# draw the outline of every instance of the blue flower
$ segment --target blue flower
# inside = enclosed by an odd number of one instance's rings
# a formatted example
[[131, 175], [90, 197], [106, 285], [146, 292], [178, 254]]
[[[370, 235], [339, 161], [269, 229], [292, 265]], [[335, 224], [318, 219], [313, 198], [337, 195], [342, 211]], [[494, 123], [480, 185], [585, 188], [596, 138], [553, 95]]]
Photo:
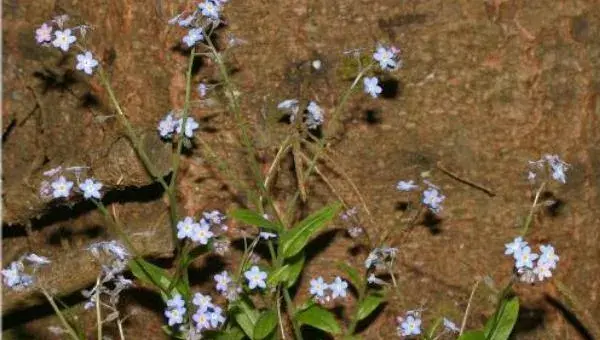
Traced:
[[193, 229], [191, 237], [192, 241], [205, 245], [208, 243], [209, 239], [213, 237], [214, 234], [209, 230], [210, 226], [210, 225], [202, 220], [200, 224], [196, 224]]
[[79, 187], [82, 191], [84, 198], [87, 199], [93, 198], [100, 199], [101, 197], [100, 189], [101, 189], [103, 185], [98, 181], [94, 181], [94, 179], [87, 178], [84, 182], [79, 184]]
[[220, 4], [221, 3], [210, 0], [205, 0], [205, 2], [200, 4], [198, 4], [198, 7], [201, 11], [202, 15], [203, 15], [208, 18], [216, 20], [220, 19], [219, 18]]
[[531, 252], [531, 248], [529, 246], [525, 246], [518, 251], [515, 256], [516, 261], [515, 265], [517, 269], [520, 268], [524, 267], [532, 269], [534, 268], [533, 261], [536, 260], [539, 256], [539, 255]]
[[379, 62], [380, 67], [384, 70], [393, 70], [399, 67], [400, 63], [399, 64], [397, 53], [400, 51], [393, 47], [389, 48], [389, 49], [379, 45], [376, 51], [373, 55], [374, 59]]
[[85, 74], [92, 75], [93, 73], [93, 69], [98, 66], [98, 62], [95, 58], [94, 60], [92, 53], [88, 51], [86, 51], [86, 52], [82, 54], [78, 54], [76, 57], [77, 61], [76, 68], [78, 70], [83, 70]]
[[340, 277], [336, 277], [333, 283], [329, 284], [329, 289], [330, 289], [332, 293], [331, 297], [334, 299], [338, 297], [346, 297], [347, 293], [348, 284], [344, 279], [343, 281]]
[[214, 306], [212, 302], [212, 297], [208, 295], [204, 295], [200, 293], [195, 293], [192, 303], [198, 307], [198, 310], [204, 312], [211, 308], [215, 307]]
[[527, 246], [528, 243], [521, 238], [523, 237], [518, 237], [514, 239], [512, 243], [508, 243], [504, 245], [506, 249], [504, 254], [506, 255], [510, 255], [512, 254], [516, 259], [517, 254], [523, 247]]
[[406, 337], [408, 336], [417, 335], [421, 334], [421, 328], [420, 330], [421, 323], [421, 319], [416, 315], [412, 315], [412, 314], [403, 319], [399, 327], [398, 326], [398, 331], [399, 335]]
[[162, 138], [166, 139], [170, 139], [178, 126], [178, 120], [175, 120], [173, 114], [169, 112], [165, 117], [164, 119], [159, 122], [158, 128], [159, 134]]
[[307, 108], [307, 113], [308, 113], [307, 117], [306, 124], [309, 129], [315, 129], [319, 126], [323, 124], [324, 119], [323, 114], [323, 109], [319, 106], [318, 106], [316, 102], [312, 101], [311, 100]]
[[[188, 138], [192, 138], [193, 137], [193, 133], [197, 128], [198, 130], [199, 124], [192, 117], [187, 117], [185, 124], [184, 136]], [[183, 118], [182, 118], [178, 120], [178, 123], [176, 127], [176, 132], [179, 134], [181, 131], [181, 127], [183, 124]]]
[[187, 35], [184, 36], [182, 40], [187, 46], [187, 47], [191, 47], [195, 45], [198, 41], [202, 41], [204, 38], [203, 34], [203, 30], [200, 28], [193, 28], [188, 31]]
[[165, 310], [164, 314], [168, 319], [168, 326], [172, 326], [184, 323], [183, 322], [183, 317], [186, 313], [186, 309], [183, 307], [176, 307], [174, 308], [170, 308]]
[[70, 45], [74, 43], [76, 41], [76, 37], [71, 35], [71, 31], [70, 29], [66, 29], [63, 31], [57, 30], [55, 33], [55, 38], [52, 42], [53, 46], [61, 49], [65, 52], [69, 50]]
[[325, 296], [325, 291], [329, 288], [328, 284], [324, 282], [323, 278], [320, 275], [319, 277], [310, 281], [310, 293], [315, 297], [323, 299]]
[[440, 193], [437, 188], [430, 187], [423, 192], [422, 203], [428, 207], [432, 212], [437, 213], [443, 209], [441, 205], [445, 199], [445, 196]]
[[178, 239], [191, 238], [193, 237], [195, 229], [200, 226], [198, 223], [195, 223], [192, 217], [187, 217], [183, 220], [178, 222], [177, 224], [177, 228], [178, 232], [177, 235]]
[[232, 280], [227, 271], [224, 271], [214, 276], [214, 280], [216, 281], [216, 290], [221, 293], [224, 293], [228, 291], [229, 285], [232, 281]]
[[54, 198], [68, 198], [70, 194], [70, 191], [73, 186], [73, 182], [69, 181], [68, 182], [64, 176], [60, 176], [58, 179], [51, 184], [53, 190], [52, 194]]
[[382, 92], [382, 88], [378, 85], [378, 79], [375, 77], [366, 77], [363, 79], [364, 87], [364, 91], [369, 94], [374, 98], [378, 97], [381, 92]]
[[248, 285], [250, 289], [254, 289], [257, 287], [262, 288], [266, 288], [266, 283], [265, 279], [267, 278], [267, 273], [260, 270], [258, 266], [252, 266], [250, 270], [246, 271], [244, 274], [245, 277], [248, 281]]

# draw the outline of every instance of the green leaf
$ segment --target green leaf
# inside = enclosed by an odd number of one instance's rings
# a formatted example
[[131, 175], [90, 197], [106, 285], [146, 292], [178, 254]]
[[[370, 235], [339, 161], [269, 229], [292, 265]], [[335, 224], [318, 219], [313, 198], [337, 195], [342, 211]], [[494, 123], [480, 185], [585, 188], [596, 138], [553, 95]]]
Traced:
[[373, 293], [366, 296], [366, 298], [362, 301], [358, 307], [357, 318], [357, 322], [369, 316], [381, 303], [385, 301], [384, 297], [378, 294]]
[[278, 322], [277, 314], [271, 310], [269, 310], [262, 313], [256, 324], [254, 328], [254, 339], [260, 340], [265, 338], [269, 336], [273, 331], [276, 327]]
[[338, 268], [344, 271], [347, 275], [347, 277], [353, 285], [358, 291], [362, 291], [364, 284], [360, 274], [355, 268], [343, 262], [338, 263]]
[[471, 330], [473, 331], [468, 331], [462, 334], [457, 340], [485, 340], [486, 338], [484, 332], [480, 330]]
[[189, 296], [189, 289], [181, 279], [175, 286], [172, 291], [165, 294], [171, 284], [172, 279], [166, 270], [140, 258], [136, 258], [129, 262], [129, 266], [134, 276], [143, 282], [153, 286], [161, 290], [161, 294], [165, 300], [171, 297], [172, 294], [178, 293], [184, 296]]
[[228, 327], [228, 329], [219, 331], [211, 331], [205, 330], [202, 334], [203, 338], [217, 340], [241, 340], [246, 337], [245, 333], [237, 326]]
[[250, 301], [246, 299], [241, 299], [236, 302], [234, 313], [234, 317], [239, 326], [240, 326], [246, 335], [252, 339], [254, 338], [254, 329], [257, 321], [260, 315], [259, 315], [258, 311], [253, 308]]
[[504, 340], [508, 339], [517, 320], [519, 311], [519, 303], [517, 296], [503, 300], [495, 314], [487, 321], [484, 331], [486, 340]]
[[284, 282], [287, 281], [290, 273], [290, 267], [289, 265], [285, 265], [270, 273], [269, 273], [267, 281], [267, 285], [273, 287], [277, 286], [280, 282]]
[[304, 252], [300, 252], [286, 261], [289, 262], [289, 274], [286, 280], [286, 288], [290, 288], [294, 285], [301, 273], [304, 265], [305, 259]]
[[341, 330], [338, 324], [334, 315], [329, 311], [317, 305], [315, 305], [307, 309], [296, 314], [295, 317], [296, 321], [302, 325], [308, 325], [315, 328], [319, 329], [331, 334], [340, 334]]
[[251, 210], [243, 209], [236, 209], [229, 214], [230, 217], [244, 223], [262, 228], [269, 229], [277, 232], [281, 231], [282, 227], [277, 223], [270, 221], [265, 218], [260, 214]]
[[336, 216], [341, 206], [339, 203], [335, 203], [320, 210], [301, 221], [291, 229], [282, 234], [280, 241], [281, 249], [284, 258], [288, 258], [293, 256], [300, 252], [306, 245], [311, 237], [322, 228]]
[[174, 333], [171, 327], [167, 325], [162, 325], [161, 328], [170, 338], [179, 339], [185, 340], [185, 337], [179, 332]]

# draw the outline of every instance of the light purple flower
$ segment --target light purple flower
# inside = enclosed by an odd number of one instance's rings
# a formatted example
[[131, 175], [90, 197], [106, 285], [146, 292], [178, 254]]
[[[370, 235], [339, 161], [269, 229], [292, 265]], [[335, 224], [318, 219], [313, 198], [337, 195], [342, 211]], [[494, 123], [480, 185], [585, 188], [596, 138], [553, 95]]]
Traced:
[[76, 37], [71, 35], [71, 30], [66, 28], [63, 32], [59, 30], [55, 31], [55, 38], [52, 42], [53, 46], [61, 49], [65, 52], [69, 50], [71, 44], [72, 44], [76, 41]]
[[[196, 130], [199, 126], [199, 124], [195, 121], [193, 117], [188, 116], [186, 120], [185, 125], [184, 136], [188, 138], [192, 138], [193, 136], [194, 130]], [[183, 124], [183, 118], [179, 118], [177, 126], [176, 124], [176, 132], [179, 134], [181, 131], [181, 127]]]
[[169, 308], [180, 308], [184, 307], [185, 303], [183, 299], [182, 298], [181, 294], [175, 294], [172, 298], [167, 300], [166, 303]]
[[175, 120], [173, 114], [169, 113], [160, 121], [158, 127], [159, 135], [163, 138], [168, 139], [172, 137], [172, 135], [175, 131], [179, 124], [178, 120]]
[[185, 315], [186, 309], [183, 307], [179, 307], [177, 308], [167, 309], [164, 313], [164, 314], [168, 319], [168, 325], [171, 326], [177, 325], [183, 323], [183, 316]]
[[539, 281], [543, 281], [545, 278], [549, 278], [552, 277], [551, 266], [550, 268], [550, 263], [538, 261], [536, 264], [535, 268], [533, 268], [533, 273], [537, 276]]
[[411, 191], [415, 189], [417, 189], [420, 187], [417, 185], [415, 185], [413, 180], [406, 181], [402, 181], [402, 180], [397, 183], [396, 188], [399, 191]]
[[227, 292], [230, 282], [231, 284], [232, 280], [227, 271], [224, 271], [214, 276], [214, 280], [216, 281], [216, 290], [221, 293]]
[[214, 306], [210, 312], [208, 314], [209, 321], [210, 325], [212, 328], [216, 328], [224, 323], [226, 319], [223, 315], [221, 307], [217, 306]]
[[384, 70], [393, 70], [399, 67], [399, 63], [398, 59], [397, 54], [400, 51], [392, 47], [393, 48], [386, 48], [379, 44], [376, 51], [373, 55], [373, 58], [379, 63], [380, 67]]
[[516, 258], [518, 252], [528, 244], [527, 242], [522, 239], [522, 237], [518, 237], [514, 239], [512, 243], [508, 243], [504, 245], [506, 249], [504, 254], [507, 255], [511, 255], [511, 254]]
[[421, 334], [421, 328], [420, 330], [421, 323], [421, 319], [417, 316], [412, 315], [408, 315], [401, 323], [398, 329], [398, 334], [405, 337], [415, 335]]
[[382, 88], [378, 85], [378, 79], [375, 77], [366, 77], [363, 79], [364, 87], [364, 91], [370, 95], [374, 98], [378, 97], [381, 92], [382, 92]]
[[526, 246], [522, 248], [516, 253], [515, 260], [516, 258], [516, 265], [515, 263], [516, 268], [526, 267], [531, 269], [534, 267], [533, 262], [535, 260], [539, 257], [539, 255], [534, 253], [531, 253], [531, 248], [528, 246]]
[[192, 303], [197, 306], [199, 311], [206, 312], [209, 308], [213, 308], [212, 297], [208, 295], [204, 295], [200, 293], [195, 293], [193, 298]]
[[192, 317], [195, 323], [196, 332], [200, 332], [205, 329], [208, 329], [210, 326], [210, 316], [208, 312], [206, 311], [198, 310]]
[[205, 0], [205, 2], [198, 4], [198, 8], [201, 10], [202, 15], [203, 15], [208, 18], [216, 20], [220, 19], [219, 18], [219, 14], [220, 8], [219, 4], [211, 0]]
[[48, 42], [52, 41], [52, 34], [53, 28], [45, 23], [44, 23], [37, 29], [36, 30], [36, 40], [38, 44], [48, 43]]
[[207, 87], [205, 83], [201, 83], [197, 86], [197, 90], [200, 97], [203, 98], [206, 96], [207, 92]]
[[98, 62], [95, 58], [94, 60], [92, 53], [88, 51], [86, 51], [86, 52], [82, 54], [78, 54], [76, 57], [77, 61], [76, 68], [78, 70], [83, 70], [85, 74], [92, 75], [93, 73], [93, 69], [98, 66]]
[[177, 224], [177, 228], [178, 232], [177, 235], [178, 239], [191, 238], [193, 237], [195, 229], [196, 228], [200, 226], [198, 223], [194, 222], [193, 218], [188, 216], [183, 220], [178, 222]]
[[442, 209], [441, 203], [445, 200], [445, 196], [440, 193], [437, 188], [430, 187], [423, 192], [422, 203], [428, 207], [432, 212], [437, 213]]

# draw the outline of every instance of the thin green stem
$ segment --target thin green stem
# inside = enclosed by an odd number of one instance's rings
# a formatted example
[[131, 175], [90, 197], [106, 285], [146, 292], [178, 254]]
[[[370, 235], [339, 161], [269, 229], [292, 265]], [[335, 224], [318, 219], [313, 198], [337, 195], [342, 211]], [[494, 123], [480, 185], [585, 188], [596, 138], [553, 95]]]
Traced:
[[536, 208], [537, 208], [538, 201], [544, 188], [545, 188], [546, 182], [543, 182], [540, 186], [536, 192], [533, 204], [527, 217], [523, 227], [522, 236], [526, 236], [533, 218], [534, 213]]
[[40, 288], [40, 289], [52, 307], [55, 313], [58, 317], [69, 335], [72, 339], [78, 340], [82, 339], [71, 325], [65, 318], [60, 309], [59, 309], [51, 295], [43, 288]]
[[288, 313], [289, 316], [292, 324], [293, 330], [296, 340], [303, 340], [302, 334], [300, 328], [299, 324], [294, 320], [295, 314], [295, 309], [290, 295], [288, 290], [286, 289], [282, 289], [283, 291], [284, 300], [285, 300]]

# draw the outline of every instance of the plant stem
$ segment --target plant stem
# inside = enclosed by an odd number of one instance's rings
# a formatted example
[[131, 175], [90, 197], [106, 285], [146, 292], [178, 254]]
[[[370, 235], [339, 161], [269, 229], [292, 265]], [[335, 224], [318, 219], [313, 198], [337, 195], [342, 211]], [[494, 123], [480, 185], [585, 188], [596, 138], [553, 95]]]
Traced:
[[533, 218], [534, 213], [538, 203], [539, 198], [544, 188], [545, 188], [546, 182], [543, 182], [540, 186], [536, 192], [535, 198], [529, 213], [526, 220], [524, 224], [522, 235], [523, 236], [527, 235], [528, 230]]
[[48, 301], [52, 307], [55, 313], [59, 318], [61, 322], [72, 339], [79, 340], [81, 339], [77, 333], [70, 324], [65, 318], [60, 309], [59, 309], [51, 295], [43, 288], [39, 288]]
[[299, 325], [297, 323], [294, 319], [295, 315], [295, 310], [291, 298], [287, 289], [283, 288], [283, 294], [289, 316], [292, 324], [293, 330], [296, 340], [303, 340]]
[[102, 318], [101, 313], [100, 292], [100, 276], [98, 276], [96, 283], [96, 292], [95, 296], [96, 302], [96, 306], [97, 328], [97, 339], [102, 340]]

